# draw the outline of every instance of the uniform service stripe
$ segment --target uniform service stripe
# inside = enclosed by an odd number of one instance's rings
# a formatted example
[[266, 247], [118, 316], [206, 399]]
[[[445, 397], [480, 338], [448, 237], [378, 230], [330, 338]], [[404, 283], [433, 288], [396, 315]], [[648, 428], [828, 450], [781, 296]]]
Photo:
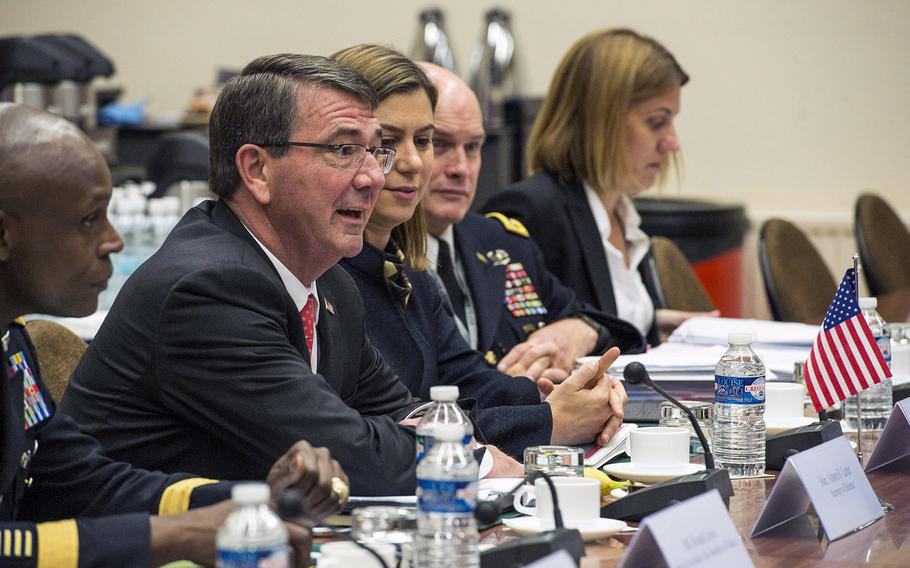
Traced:
[[37, 524], [37, 543], [38, 553], [37, 568], [78, 568], [79, 550], [79, 543], [78, 528], [75, 520], [69, 520], [41, 523]]
[[159, 502], [159, 515], [164, 516], [172, 515], [186, 512], [189, 508], [191, 495], [193, 490], [198, 487], [209, 484], [218, 483], [218, 481], [204, 478], [189, 478], [177, 482], [169, 486], [165, 489]]

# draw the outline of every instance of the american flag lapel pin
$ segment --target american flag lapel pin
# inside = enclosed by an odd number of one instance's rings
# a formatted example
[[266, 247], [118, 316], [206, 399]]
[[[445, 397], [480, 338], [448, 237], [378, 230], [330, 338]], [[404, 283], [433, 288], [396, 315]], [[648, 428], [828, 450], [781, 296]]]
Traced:
[[335, 315], [335, 309], [333, 305], [326, 299], [325, 302], [325, 308], [328, 313], [332, 315]]

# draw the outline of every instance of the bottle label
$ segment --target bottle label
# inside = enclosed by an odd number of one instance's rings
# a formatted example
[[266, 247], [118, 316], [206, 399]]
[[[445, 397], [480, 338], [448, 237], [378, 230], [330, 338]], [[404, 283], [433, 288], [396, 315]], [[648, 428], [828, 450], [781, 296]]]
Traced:
[[452, 481], [428, 479], [418, 479], [417, 491], [418, 509], [424, 512], [449, 513], [470, 513], [474, 511], [477, 498], [477, 480]]
[[726, 404], [765, 404], [765, 375], [747, 377], [732, 377], [720, 375], [715, 375], [715, 403]]
[[874, 338], [880, 350], [885, 361], [889, 368], [891, 368], [891, 342], [889, 336], [875, 336]]
[[287, 546], [282, 545], [273, 547], [250, 550], [218, 550], [217, 568], [289, 568], [289, 555]]
[[433, 445], [434, 443], [434, 438], [430, 436], [418, 434], [416, 437], [416, 463], [420, 463], [423, 458]]
[[[435, 443], [435, 437], [423, 434], [418, 434], [416, 437], [416, 463], [420, 463], [424, 456], [428, 453]], [[473, 437], [471, 434], [466, 434], [463, 439], [462, 442], [465, 448], [469, 450]]]

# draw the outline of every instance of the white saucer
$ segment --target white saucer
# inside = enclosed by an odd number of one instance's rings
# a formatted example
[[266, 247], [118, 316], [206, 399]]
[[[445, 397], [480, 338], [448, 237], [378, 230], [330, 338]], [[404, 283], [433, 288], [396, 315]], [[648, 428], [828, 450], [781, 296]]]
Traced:
[[[583, 540], [588, 541], [596, 540], [610, 536], [620, 532], [628, 527], [627, 523], [613, 519], [598, 518], [589, 522], [586, 522], [578, 526], [570, 526], [567, 523], [567, 528], [577, 528], [581, 534]], [[520, 535], [534, 535], [542, 532], [538, 517], [524, 516], [504, 519], [502, 523]]]
[[690, 463], [667, 467], [655, 466], [646, 466], [636, 465], [631, 462], [622, 463], [608, 464], [601, 468], [607, 473], [615, 477], [626, 480], [637, 481], [643, 483], [657, 483], [677, 477], [694, 473], [705, 469], [704, 464]]
[[818, 418], [802, 416], [795, 416], [791, 417], [765, 417], [766, 429], [767, 436], [775, 435], [788, 430], [808, 425], [818, 421]]

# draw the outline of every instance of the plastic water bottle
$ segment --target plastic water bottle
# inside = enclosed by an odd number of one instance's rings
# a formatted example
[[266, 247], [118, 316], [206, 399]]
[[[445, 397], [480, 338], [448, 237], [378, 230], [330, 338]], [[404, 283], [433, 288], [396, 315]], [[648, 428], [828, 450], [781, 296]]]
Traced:
[[[880, 383], [873, 385], [858, 395], [861, 403], [862, 428], [870, 430], [881, 430], [885, 425], [892, 409], [892, 379], [883, 379]], [[886, 363], [891, 369], [891, 339], [890, 332], [881, 316], [877, 313], [877, 299], [873, 297], [859, 298], [859, 306]], [[845, 419], [847, 427], [855, 429], [857, 425], [857, 395], [845, 399]]]
[[461, 424], [437, 424], [435, 431], [436, 442], [417, 467], [417, 504], [418, 508], [417, 561], [418, 568], [479, 567], [479, 536], [474, 512], [477, 500], [478, 466], [471, 452], [467, 450], [462, 442], [464, 430]]
[[718, 466], [728, 470], [731, 478], [749, 477], [761, 475], [765, 469], [765, 424], [764, 420], [766, 368], [764, 364], [751, 348], [752, 338], [751, 333], [730, 333], [728, 338], [730, 346], [718, 363], [715, 370], [715, 403], [713, 429], [713, 449]]
[[434, 443], [435, 430], [439, 424], [458, 424], [462, 426], [464, 433], [463, 444], [468, 448], [473, 437], [473, 426], [467, 414], [458, 406], [457, 401], [459, 394], [458, 386], [442, 385], [431, 387], [430, 392], [430, 397], [434, 404], [430, 407], [421, 419], [416, 428], [417, 447], [416, 451], [418, 465]]
[[270, 488], [265, 483], [243, 483], [232, 487], [232, 498], [237, 508], [229, 515], [224, 524], [218, 531], [216, 540], [218, 568], [286, 568], [290, 565], [288, 539], [288, 534], [281, 520], [268, 506], [270, 495]]

